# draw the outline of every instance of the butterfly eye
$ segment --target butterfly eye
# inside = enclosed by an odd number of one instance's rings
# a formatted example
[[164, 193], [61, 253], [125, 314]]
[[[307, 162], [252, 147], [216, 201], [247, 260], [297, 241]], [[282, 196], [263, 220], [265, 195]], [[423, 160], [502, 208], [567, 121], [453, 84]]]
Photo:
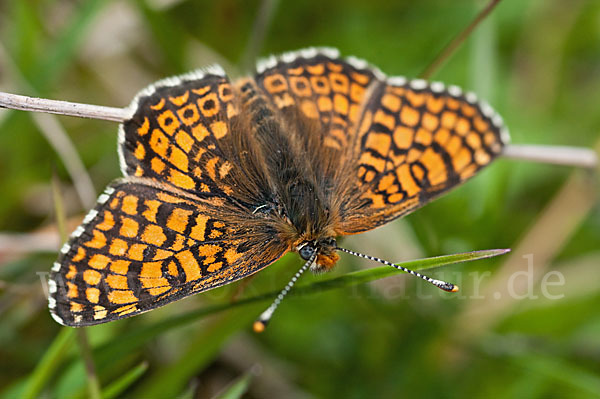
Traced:
[[300, 247], [298, 251], [299, 255], [303, 258], [301, 259], [307, 260], [311, 258], [314, 254], [316, 251], [316, 247], [314, 242], [307, 242]]

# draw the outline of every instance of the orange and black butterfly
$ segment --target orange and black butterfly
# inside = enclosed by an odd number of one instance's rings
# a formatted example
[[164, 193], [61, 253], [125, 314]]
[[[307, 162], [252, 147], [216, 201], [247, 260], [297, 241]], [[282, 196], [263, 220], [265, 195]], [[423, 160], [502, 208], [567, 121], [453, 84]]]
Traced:
[[[119, 128], [119, 156], [124, 177], [108, 187], [62, 249], [51, 273], [49, 307], [55, 321], [68, 326], [87, 326], [136, 315], [190, 295], [211, 289], [250, 275], [276, 261], [288, 251], [297, 252], [307, 262], [281, 294], [285, 294], [303, 270], [326, 271], [335, 266], [340, 249], [335, 242], [337, 237], [368, 231], [412, 211], [473, 176], [500, 154], [509, 136], [499, 116], [472, 93], [463, 93], [458, 87], [399, 77], [386, 78], [379, 70], [356, 58], [341, 59], [335, 49], [309, 49], [259, 61], [255, 76], [232, 83], [219, 66], [160, 81], [140, 92], [130, 106], [130, 116]], [[456, 288], [451, 284], [413, 273], [450, 292]], [[282, 296], [261, 318], [263, 327]]]

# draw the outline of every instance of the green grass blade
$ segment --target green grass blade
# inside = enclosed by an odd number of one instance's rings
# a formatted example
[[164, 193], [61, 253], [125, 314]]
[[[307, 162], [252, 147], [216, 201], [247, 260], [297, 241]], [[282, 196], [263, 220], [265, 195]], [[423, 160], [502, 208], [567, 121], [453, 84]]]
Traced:
[[[98, 367], [106, 367], [115, 358], [130, 353], [143, 345], [150, 340], [167, 331], [222, 311], [270, 300], [277, 295], [278, 291], [268, 293], [246, 298], [234, 303], [221, 304], [207, 307], [161, 321], [148, 326], [144, 326], [122, 335], [117, 339], [95, 348], [94, 354]], [[376, 280], [403, 272], [386, 266], [352, 272], [344, 275], [319, 281], [306, 285], [299, 284], [289, 295], [309, 294], [337, 288], [348, 287]], [[422, 259], [399, 263], [398, 264], [413, 270], [422, 270], [457, 263], [482, 259], [504, 254], [509, 251], [507, 249], [479, 251]]]
[[148, 369], [148, 365], [145, 361], [136, 366], [116, 381], [107, 386], [104, 390], [103, 395], [103, 399], [110, 399], [118, 397], [122, 393], [138, 380]]
[[[403, 273], [406, 273], [388, 266], [374, 268], [352, 272], [341, 276], [315, 282], [309, 285], [305, 285], [299, 284], [289, 295], [304, 293], [309, 293], [317, 291], [349, 286], [360, 284]], [[486, 250], [427, 258], [397, 263], [395, 264], [415, 271], [419, 271], [453, 264], [489, 258], [507, 253], [510, 249], [494, 249], [492, 250]]]
[[62, 328], [61, 330], [48, 349], [35, 369], [30, 376], [21, 397], [25, 399], [33, 398], [37, 398], [42, 390], [55, 372], [57, 372], [65, 356], [69, 353], [68, 348], [73, 345], [75, 330], [71, 328]]
[[[142, 327], [121, 335], [115, 340], [107, 343], [95, 349], [94, 356], [99, 365], [109, 364], [115, 356], [122, 356], [138, 348], [148, 341], [171, 329], [184, 325], [202, 318], [225, 310], [269, 300], [278, 295], [279, 291], [273, 291], [268, 293], [246, 298], [233, 303], [220, 304], [206, 307], [164, 320], [151, 325]], [[320, 292], [336, 288], [347, 287], [372, 281], [404, 272], [398, 270], [388, 266], [383, 266], [371, 269], [356, 271], [337, 277], [330, 278], [308, 284], [298, 284], [289, 294], [290, 296]], [[507, 253], [509, 249], [494, 249], [435, 257], [403, 262], [397, 264], [415, 270], [423, 270], [452, 264], [489, 258]]]
[[251, 381], [252, 377], [252, 373], [247, 373], [242, 376], [236, 380], [223, 392], [219, 396], [220, 399], [238, 399], [242, 398], [242, 395], [247, 391]]
[[98, 377], [96, 373], [96, 369], [93, 357], [90, 348], [87, 333], [88, 331], [85, 327], [80, 329], [77, 329], [78, 341], [81, 356], [84, 362], [86, 371], [88, 393], [90, 399], [100, 399], [102, 396], [100, 384]]
[[[211, 360], [229, 337], [239, 330], [248, 327], [262, 308], [257, 306], [261, 301], [273, 298], [280, 292], [276, 291], [266, 294], [247, 298], [234, 303], [215, 306], [186, 314], [157, 324], [153, 332], [169, 329], [212, 313], [239, 306], [254, 304], [256, 309], [242, 309], [229, 313], [211, 328], [202, 332], [200, 336], [196, 336], [184, 355], [175, 363], [162, 371], [159, 379], [152, 380], [138, 393], [140, 397], [155, 395], [159, 397], [170, 397], [179, 394], [191, 377], [196, 374]], [[300, 286], [291, 291], [290, 294], [306, 294], [355, 285], [400, 273], [397, 269], [387, 266], [378, 268], [358, 271], [341, 276]], [[489, 250], [429, 258], [406, 262], [400, 265], [416, 270], [420, 270], [455, 263], [486, 258], [508, 252], [505, 250]], [[148, 331], [142, 331], [136, 340], [141, 343], [150, 338]]]
[[134, 397], [149, 397], [166, 398], [178, 396], [185, 388], [189, 381], [209, 364], [219, 354], [227, 340], [239, 331], [251, 325], [256, 315], [263, 308], [254, 303], [255, 308], [242, 308], [228, 313], [193, 337], [184, 354], [174, 363], [162, 369], [155, 379], [150, 379], [141, 391], [135, 393]]

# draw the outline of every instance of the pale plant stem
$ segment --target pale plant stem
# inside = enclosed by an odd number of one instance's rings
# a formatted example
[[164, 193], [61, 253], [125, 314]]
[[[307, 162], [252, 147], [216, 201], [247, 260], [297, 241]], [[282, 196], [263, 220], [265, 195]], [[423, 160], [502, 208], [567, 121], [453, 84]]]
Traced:
[[506, 146], [503, 150], [502, 157], [511, 159], [561, 165], [565, 165], [592, 169], [598, 167], [598, 155], [594, 150], [586, 148], [562, 146], [526, 145], [520, 145], [512, 144]]
[[124, 108], [117, 108], [54, 100], [31, 97], [0, 92], [0, 107], [18, 110], [39, 112], [64, 115], [85, 118], [104, 120], [116, 122], [122, 122], [127, 119], [127, 110]]
[[[31, 111], [43, 112], [111, 121], [122, 122], [127, 118], [127, 110], [123, 108], [117, 108], [35, 98], [4, 93], [0, 93], [0, 107]], [[594, 150], [586, 148], [562, 146], [527, 145], [509, 144], [504, 149], [502, 154], [503, 158], [588, 168], [595, 168], [598, 164], [598, 156]], [[75, 151], [70, 141], [63, 141], [66, 136], [61, 126], [57, 124], [55, 120], [45, 119], [40, 115], [33, 119], [43, 132], [61, 129], [62, 133], [47, 134], [47, 139], [52, 143], [54, 147], [63, 149], [58, 153]], [[66, 156], [65, 159], [72, 159], [72, 156]], [[73, 176], [77, 175], [73, 170]], [[93, 198], [88, 199], [93, 202]]]

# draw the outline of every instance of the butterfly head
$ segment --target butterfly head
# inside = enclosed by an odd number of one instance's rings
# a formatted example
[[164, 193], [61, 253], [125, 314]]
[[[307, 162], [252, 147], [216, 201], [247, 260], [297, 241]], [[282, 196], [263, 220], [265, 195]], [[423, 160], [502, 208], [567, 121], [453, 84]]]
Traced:
[[316, 252], [317, 256], [315, 261], [311, 266], [311, 271], [316, 273], [328, 271], [333, 268], [333, 267], [339, 259], [339, 255], [337, 253], [337, 246], [336, 241], [333, 237], [329, 237], [316, 240], [308, 241], [301, 243], [297, 248], [298, 254], [305, 260], [309, 260]]

